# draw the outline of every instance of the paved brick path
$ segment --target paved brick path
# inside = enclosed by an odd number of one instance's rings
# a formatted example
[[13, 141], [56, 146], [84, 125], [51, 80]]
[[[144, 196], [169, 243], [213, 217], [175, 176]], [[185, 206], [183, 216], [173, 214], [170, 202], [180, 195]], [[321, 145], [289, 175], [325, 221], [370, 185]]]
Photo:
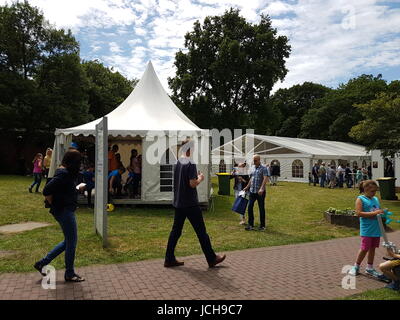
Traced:
[[[339, 239], [293, 245], [271, 247], [228, 252], [226, 261], [219, 268], [209, 269], [203, 256], [199, 255], [182, 258], [186, 266], [168, 269], [163, 267], [163, 260], [158, 259], [138, 262], [109, 265], [93, 266], [78, 268], [78, 273], [87, 279], [82, 283], [63, 283], [63, 269], [57, 272], [57, 290], [44, 290], [41, 286], [41, 276], [37, 273], [0, 274], [0, 300], [7, 299], [166, 299], [310, 299], [330, 299], [354, 294], [370, 289], [381, 288], [384, 284], [361, 275], [357, 277], [356, 290], [346, 290], [341, 287], [341, 281], [344, 275], [341, 271], [343, 266], [353, 263], [359, 244], [359, 237]], [[400, 230], [390, 234], [390, 239], [396, 243], [400, 243]], [[376, 265], [381, 259], [384, 251], [381, 247], [377, 253]]]

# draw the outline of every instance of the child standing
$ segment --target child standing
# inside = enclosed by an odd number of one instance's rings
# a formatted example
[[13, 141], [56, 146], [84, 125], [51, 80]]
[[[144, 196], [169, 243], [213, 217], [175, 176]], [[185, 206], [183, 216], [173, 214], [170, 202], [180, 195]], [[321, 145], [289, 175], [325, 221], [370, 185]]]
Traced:
[[36, 185], [36, 191], [34, 192], [38, 193], [39, 191], [39, 187], [41, 183], [42, 175], [42, 162], [43, 156], [41, 153], [37, 153], [32, 162], [34, 167], [33, 169], [34, 181], [32, 184], [29, 188], [29, 192], [32, 193], [32, 190], [35, 185]]
[[381, 234], [378, 221], [376, 216], [384, 212], [380, 207], [379, 199], [375, 196], [378, 186], [376, 182], [372, 180], [367, 180], [365, 181], [361, 181], [359, 187], [361, 195], [357, 197], [355, 210], [360, 220], [360, 225], [361, 247], [358, 253], [356, 262], [349, 272], [350, 275], [358, 275], [360, 272], [360, 265], [368, 253], [366, 273], [379, 279], [385, 276], [375, 270], [373, 266], [375, 251], [379, 246]]
[[92, 191], [95, 187], [95, 180], [94, 165], [95, 164], [91, 163], [87, 166], [89, 167], [83, 172], [83, 179], [85, 184], [85, 190], [87, 191], [88, 197], [87, 195], [88, 206], [91, 207], [92, 205], [91, 203]]

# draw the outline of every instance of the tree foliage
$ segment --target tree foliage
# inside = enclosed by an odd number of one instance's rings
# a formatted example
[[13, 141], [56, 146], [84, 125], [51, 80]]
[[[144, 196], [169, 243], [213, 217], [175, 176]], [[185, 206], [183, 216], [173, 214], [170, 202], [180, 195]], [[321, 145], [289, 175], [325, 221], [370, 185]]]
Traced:
[[87, 94], [88, 92], [89, 113], [95, 117], [93, 118], [99, 118], [109, 113], [117, 106], [122, 103], [131, 92], [133, 88], [136, 84], [138, 80], [133, 80], [131, 81], [127, 79], [118, 72], [114, 72], [110, 69], [106, 67], [99, 61], [87, 61], [82, 64], [88, 79]]
[[278, 80], [283, 80], [287, 72], [284, 59], [289, 57], [290, 49], [286, 36], [277, 36], [277, 30], [272, 28], [270, 17], [262, 15], [259, 24], [248, 23], [240, 14], [239, 10], [230, 9], [220, 16], [206, 17], [203, 23], [195, 22], [193, 30], [185, 35], [185, 46], [188, 51], [178, 51], [175, 57], [176, 76], [168, 80], [173, 93], [172, 97], [176, 104], [197, 124], [201, 127], [210, 128], [229, 128], [251, 127], [262, 132], [270, 112], [268, 102], [271, 89]]
[[381, 74], [375, 77], [372, 75], [363, 75], [349, 80], [346, 84], [342, 84], [336, 89], [331, 91], [321, 98], [316, 100], [313, 104], [311, 109], [306, 112], [302, 119], [300, 136], [306, 138], [345, 141], [354, 141], [348, 134], [353, 126], [359, 122], [362, 116], [355, 105], [365, 103], [373, 99], [379, 93], [387, 90], [387, 85], [385, 80], [383, 80]]
[[119, 105], [130, 93], [135, 82], [127, 80], [120, 74], [105, 67], [100, 63], [89, 61], [82, 63], [79, 54], [79, 44], [72, 34], [70, 30], [56, 29], [46, 20], [41, 11], [24, 1], [0, 7], [0, 129], [23, 129], [29, 134], [39, 131], [46, 131], [52, 134], [55, 128], [63, 128], [81, 124], [95, 118], [103, 116]]
[[295, 85], [289, 88], [277, 90], [270, 99], [270, 103], [275, 114], [274, 122], [270, 129], [271, 133], [279, 136], [298, 137], [301, 133], [301, 122], [304, 115], [312, 106], [315, 101], [323, 97], [333, 90], [320, 84], [316, 84], [311, 82], [305, 82], [300, 85]]
[[388, 92], [380, 93], [375, 99], [363, 104], [357, 104], [356, 107], [363, 117], [361, 121], [351, 129], [350, 136], [360, 143], [366, 146], [368, 150], [377, 149], [381, 149], [384, 156], [393, 156], [400, 152], [400, 89], [399, 91], [400, 81], [393, 81], [389, 86]]

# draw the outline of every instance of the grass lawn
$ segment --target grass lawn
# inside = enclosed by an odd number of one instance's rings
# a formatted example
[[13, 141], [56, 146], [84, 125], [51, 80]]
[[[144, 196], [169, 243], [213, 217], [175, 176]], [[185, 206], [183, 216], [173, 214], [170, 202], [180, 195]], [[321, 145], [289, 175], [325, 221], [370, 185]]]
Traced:
[[393, 290], [389, 289], [382, 288], [382, 289], [371, 290], [363, 292], [363, 293], [343, 298], [345, 300], [400, 300], [400, 292], [397, 292]]
[[[354, 207], [357, 191], [350, 189], [323, 189], [300, 183], [280, 183], [275, 187], [268, 187], [266, 204], [267, 212], [267, 232], [247, 232], [238, 224], [240, 216], [230, 211], [233, 201], [233, 197], [215, 195], [215, 212], [204, 212], [207, 229], [214, 247], [217, 252], [250, 248], [290, 244], [358, 235], [358, 231], [350, 228], [332, 226], [324, 221], [322, 212], [329, 207], [342, 208]], [[119, 207], [109, 215], [110, 248], [103, 249], [100, 241], [94, 233], [93, 220], [93, 210], [83, 207], [77, 210], [78, 230], [79, 241], [77, 251], [76, 266], [125, 262], [164, 257], [168, 237], [173, 220], [173, 209], [156, 207]], [[8, 176], [0, 176], [0, 225], [32, 221], [53, 223], [53, 226], [11, 235], [0, 235], [0, 250], [12, 250], [18, 253], [0, 259], [0, 272], [24, 272], [33, 271], [32, 264], [46, 253], [63, 238], [59, 227], [53, 218], [43, 206], [43, 195], [28, 192], [28, 186], [32, 181], [31, 177]], [[176, 251], [177, 256], [183, 256], [202, 253], [193, 229], [187, 221]], [[395, 213], [400, 214], [400, 202], [383, 201], [383, 205], [389, 208]], [[52, 264], [57, 268], [64, 268], [63, 258], [59, 257]], [[258, 221], [258, 213], [256, 208], [255, 213], [256, 224]], [[400, 224], [393, 224], [393, 228], [400, 228]], [[214, 189], [216, 193], [218, 188], [215, 184]]]

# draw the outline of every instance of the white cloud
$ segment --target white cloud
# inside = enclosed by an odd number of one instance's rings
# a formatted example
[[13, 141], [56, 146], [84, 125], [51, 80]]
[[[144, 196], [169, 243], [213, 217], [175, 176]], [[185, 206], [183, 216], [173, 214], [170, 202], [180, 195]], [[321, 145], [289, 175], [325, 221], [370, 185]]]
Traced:
[[[98, 57], [108, 65], [113, 66], [122, 73], [131, 78], [139, 78], [146, 67], [147, 60], [151, 59], [164, 86], [167, 90], [167, 77], [174, 75], [175, 69], [173, 64], [175, 53], [180, 49], [184, 49], [184, 36], [186, 32], [191, 31], [196, 20], [203, 21], [206, 16], [222, 14], [226, 10], [232, 7], [241, 9], [241, 14], [250, 22], [258, 22], [260, 13], [272, 15], [273, 26], [278, 28], [278, 34], [288, 36], [293, 51], [287, 61], [288, 73], [283, 83], [278, 83], [274, 88], [287, 87], [306, 81], [312, 81], [330, 85], [337, 85], [338, 79], [346, 79], [372, 68], [381, 68], [400, 65], [400, 8], [391, 8], [381, 0], [218, 0], [79, 0], [29, 0], [30, 3], [41, 8], [48, 19], [59, 27], [71, 27], [76, 37], [89, 49], [82, 58], [87, 60]], [[0, 4], [5, 4], [6, 0], [0, 0]], [[110, 50], [101, 51], [102, 47]]]
[[110, 42], [109, 45], [110, 51], [113, 53], [119, 53], [123, 52], [119, 46], [116, 42]]

